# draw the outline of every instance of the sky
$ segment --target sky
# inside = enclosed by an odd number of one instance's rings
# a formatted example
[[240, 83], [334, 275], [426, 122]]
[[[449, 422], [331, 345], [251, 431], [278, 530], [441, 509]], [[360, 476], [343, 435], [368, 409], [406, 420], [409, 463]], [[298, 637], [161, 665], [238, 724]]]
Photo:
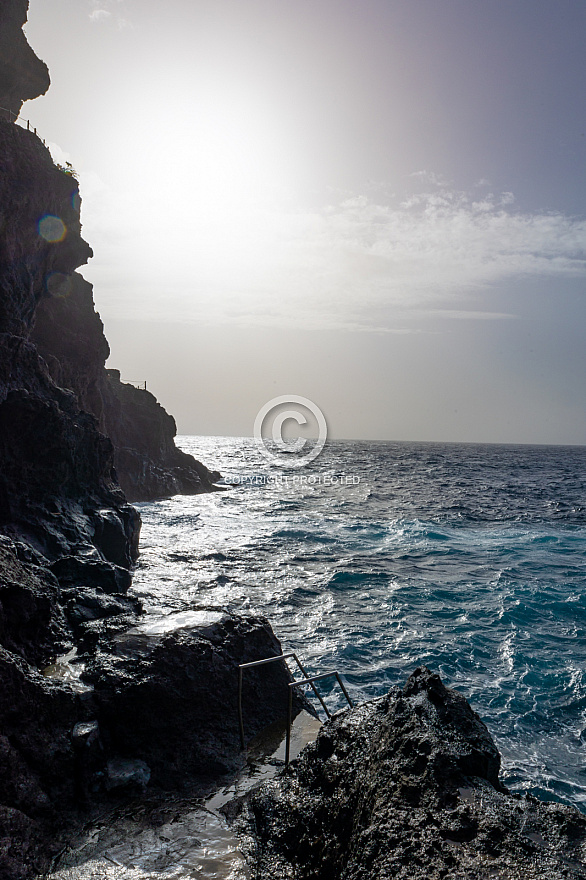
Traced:
[[586, 444], [586, 120], [584, 108], [586, 4], [576, 0], [159, 0], [30, 0], [27, 39], [52, 72], [50, 92], [22, 108], [61, 162], [70, 161], [80, 177], [84, 234], [95, 254], [82, 273], [94, 286], [94, 296], [112, 350], [108, 366], [120, 368], [123, 378], [144, 382], [176, 418], [180, 434], [251, 436], [257, 412], [273, 397], [289, 394], [309, 398], [325, 413], [330, 437], [389, 440]]

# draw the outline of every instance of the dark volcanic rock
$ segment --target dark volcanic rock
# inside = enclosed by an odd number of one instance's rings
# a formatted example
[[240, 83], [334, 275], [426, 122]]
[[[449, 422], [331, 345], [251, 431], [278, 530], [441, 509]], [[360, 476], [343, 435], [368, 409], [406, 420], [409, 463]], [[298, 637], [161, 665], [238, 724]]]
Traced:
[[209, 471], [207, 467], [175, 446], [174, 441], [177, 432], [175, 421], [148, 391], [120, 381], [120, 373], [115, 370], [107, 370], [108, 392], [104, 396], [107, 401], [105, 409], [105, 427], [115, 446], [115, 462], [117, 475], [127, 498], [132, 501], [144, 501], [180, 494], [197, 494], [216, 490], [214, 484], [220, 479], [220, 473]]
[[402, 691], [394, 688], [387, 696], [338, 715], [323, 727], [317, 739], [281, 777], [259, 788], [245, 804], [232, 804], [232, 813], [240, 811], [239, 826], [254, 839], [249, 852], [255, 878], [306, 880], [420, 880], [501, 878], [505, 880], [550, 880], [586, 876], [586, 817], [572, 808], [512, 796], [498, 781], [500, 756], [486, 728], [461, 695], [444, 687], [438, 676], [421, 667], [410, 677]]
[[[127, 502], [115, 478], [112, 443], [99, 430], [94, 416], [82, 411], [74, 393], [56, 386], [29, 335], [39, 302], [93, 253], [81, 236], [77, 181], [55, 166], [47, 149], [35, 134], [0, 118], [0, 804], [0, 878], [22, 877], [37, 867], [42, 849], [54, 827], [53, 817], [71, 806], [75, 796], [75, 763], [70, 741], [71, 727], [85, 711], [74, 688], [45, 679], [37, 670], [71, 645], [76, 630], [84, 629], [78, 615], [85, 595], [101, 608], [93, 616], [118, 614], [129, 609], [124, 596], [137, 553], [140, 516]], [[17, 112], [23, 99], [41, 94], [49, 86], [46, 68], [31, 52], [21, 31], [28, 4], [23, 0], [4, 0], [0, 5], [0, 105]]]
[[[281, 648], [268, 622], [261, 618], [241, 618], [219, 613], [211, 616], [209, 624], [193, 629], [184, 629], [165, 635], [149, 634], [148, 628], [138, 627], [116, 637], [117, 654], [100, 652], [89, 666], [83, 678], [95, 686], [94, 699], [103, 737], [109, 748], [120, 756], [143, 760], [152, 771], [153, 782], [163, 788], [179, 788], [192, 784], [195, 778], [216, 776], [233, 770], [243, 763], [239, 731], [237, 693], [239, 664], [280, 655]], [[246, 671], [243, 692], [243, 711], [246, 735], [249, 740], [270, 724], [286, 719], [290, 674], [284, 662]], [[296, 714], [305, 704], [302, 698], [295, 701]]]
[[195, 494], [214, 490], [214, 484], [221, 476], [216, 472], [210, 472], [202, 463], [175, 447], [176, 423], [149, 391], [120, 381], [120, 371], [104, 368], [110, 349], [104, 335], [102, 322], [94, 307], [92, 286], [75, 272], [71, 275], [54, 276], [37, 308], [31, 338], [46, 362], [53, 380], [61, 387], [73, 390], [81, 407], [96, 416], [100, 430], [113, 442], [117, 478], [129, 501], [146, 501], [178, 494]]
[[47, 290], [37, 306], [31, 339], [48, 365], [51, 376], [59, 387], [73, 390], [82, 409], [95, 415], [101, 432], [107, 434], [104, 412], [104, 365], [110, 353], [102, 322], [94, 306], [92, 285], [77, 273], [60, 276]]
[[0, 870], [3, 880], [25, 880], [46, 866], [46, 861], [43, 856], [43, 850], [45, 846], [45, 839], [43, 825], [16, 809], [0, 805]]
[[[114, 382], [104, 368], [109, 352], [90, 286], [75, 272], [93, 253], [81, 235], [79, 190], [74, 174], [56, 166], [39, 136], [13, 123], [25, 99], [41, 95], [50, 84], [46, 67], [32, 52], [22, 31], [28, 8], [28, 0], [0, 0], [0, 109], [0, 183], [0, 879], [22, 878], [40, 869], [57, 831], [96, 791], [107, 760], [134, 756], [113, 753], [117, 727], [110, 733], [106, 699], [103, 719], [89, 689], [76, 682], [70, 667], [54, 662], [61, 653], [73, 658], [77, 649], [91, 652], [138, 619], [139, 603], [127, 594], [138, 551], [140, 516], [126, 501], [117, 474], [134, 499], [212, 490], [213, 473], [174, 447], [175, 424], [150, 393]], [[183, 675], [196, 674], [198, 663], [171, 661], [176, 646], [170, 643], [157, 652], [171, 691]], [[137, 715], [147, 719], [150, 710], [140, 702], [152, 694], [146, 687], [133, 698]], [[186, 743], [208, 736], [202, 724], [183, 730]], [[214, 647], [214, 662], [222, 666], [222, 647]], [[39, 673], [49, 663], [55, 681]], [[148, 753], [148, 730], [143, 730], [141, 742]], [[212, 687], [214, 670], [203, 665]], [[183, 714], [179, 702], [168, 708]], [[230, 664], [238, 654], [233, 644]]]
[[[0, 282], [0, 332], [27, 338], [37, 304], [55, 278], [68, 275], [92, 256], [91, 247], [81, 238], [80, 205], [77, 181], [57, 168], [52, 161], [49, 151], [34, 133], [0, 119]], [[39, 222], [46, 216], [58, 218], [60, 235], [54, 240], [46, 240], [56, 236], [46, 231], [44, 238]]]
[[3, 117], [15, 119], [19, 114], [23, 101], [36, 98], [46, 92], [50, 84], [49, 72], [45, 64], [38, 58], [30, 47], [21, 28], [27, 20], [28, 0], [4, 0], [0, 5], [0, 107], [5, 109], [1, 112]]
[[[245, 758], [240, 746], [237, 706], [238, 664], [281, 654], [281, 647], [266, 620], [205, 613], [210, 623], [160, 636], [138, 627], [111, 637], [102, 632], [101, 649], [83, 677], [94, 684], [95, 688], [43, 676], [23, 659], [0, 647], [0, 778], [2, 782], [0, 814], [0, 878], [24, 878], [46, 866], [48, 856], [58, 845], [65, 821], [73, 822], [81, 805], [98, 801], [106, 802], [112, 789], [135, 797], [149, 783], [162, 790], [192, 788], [243, 765]], [[246, 676], [243, 704], [247, 738], [285, 718], [290, 675], [284, 664], [276, 663]], [[305, 704], [297, 700], [296, 711]]]
[[71, 806], [75, 795], [75, 764], [70, 735], [72, 727], [83, 710], [77, 694], [70, 688], [45, 678], [23, 660], [0, 647], [0, 777], [1, 781], [0, 832], [0, 876], [5, 880], [20, 880], [45, 867], [52, 834], [59, 826], [57, 810], [62, 811]]
[[0, 535], [0, 645], [32, 664], [47, 662], [60, 642], [68, 637], [67, 623], [59, 599], [59, 585], [56, 577], [42, 564], [43, 560], [24, 544], [13, 542]]
[[[56, 277], [65, 277], [91, 256], [91, 250], [81, 237], [77, 181], [57, 168], [40, 140], [32, 133], [0, 120], [0, 343], [0, 531], [33, 546], [51, 560], [74, 553], [93, 554], [104, 561], [121, 565], [119, 550], [111, 552], [115, 542], [111, 527], [107, 535], [100, 525], [100, 510], [111, 511], [118, 525], [118, 544], [126, 547], [124, 565], [129, 569], [137, 555], [139, 516], [127, 503], [114, 477], [112, 444], [98, 429], [95, 417], [82, 411], [74, 394], [57, 387], [33, 344], [28, 339], [37, 306]], [[48, 215], [59, 219], [61, 234], [58, 241], [42, 235], [39, 220]]]
[[[93, 417], [68, 406], [69, 401], [46, 397], [41, 397], [23, 390], [10, 392], [0, 404], [0, 459], [3, 463], [0, 478], [0, 528], [16, 536], [21, 533], [50, 558], [70, 553], [70, 547], [96, 549], [105, 560], [130, 567], [135, 559], [139, 518], [135, 510], [127, 504], [113, 477], [113, 451], [110, 441], [97, 431]], [[123, 560], [115, 548], [112, 535], [105, 539], [98, 512], [102, 508], [115, 510], [119, 543], [126, 547]]]
[[[23, 793], [29, 789], [37, 792], [44, 791], [32, 805], [36, 814], [46, 811], [52, 801], [71, 802], [74, 784], [73, 753], [71, 742], [71, 731], [83, 712], [79, 706], [79, 695], [73, 688], [45, 677], [24, 661], [0, 648], [0, 678], [2, 685], [0, 704], [0, 727], [12, 750], [11, 767], [23, 778], [19, 768], [26, 766], [30, 782], [14, 784], [14, 799], [9, 805], [26, 810], [32, 803], [28, 794], [23, 798]], [[11, 787], [5, 783], [3, 794], [8, 795]]]

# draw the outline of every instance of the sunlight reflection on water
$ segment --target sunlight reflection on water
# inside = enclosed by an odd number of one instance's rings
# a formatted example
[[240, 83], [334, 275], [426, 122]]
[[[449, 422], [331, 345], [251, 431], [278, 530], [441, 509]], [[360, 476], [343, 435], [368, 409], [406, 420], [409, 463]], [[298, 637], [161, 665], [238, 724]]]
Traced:
[[[582, 572], [586, 557], [586, 449], [394, 443], [339, 442], [330, 444], [306, 472], [318, 476], [351, 475], [360, 482], [310, 486], [263, 479], [282, 473], [267, 466], [250, 438], [177, 438], [184, 449], [227, 474], [255, 478], [213, 495], [174, 498], [140, 507], [143, 518], [142, 551], [133, 587], [151, 614], [179, 613], [203, 606], [266, 615], [286, 648], [297, 651], [312, 674], [334, 666], [344, 674], [357, 700], [379, 696], [424, 662], [441, 674], [448, 685], [458, 687], [484, 719], [503, 754], [505, 781], [514, 788], [586, 807], [586, 785], [580, 772], [586, 717], [586, 604]], [[343, 705], [328, 682], [323, 688], [334, 709]]]

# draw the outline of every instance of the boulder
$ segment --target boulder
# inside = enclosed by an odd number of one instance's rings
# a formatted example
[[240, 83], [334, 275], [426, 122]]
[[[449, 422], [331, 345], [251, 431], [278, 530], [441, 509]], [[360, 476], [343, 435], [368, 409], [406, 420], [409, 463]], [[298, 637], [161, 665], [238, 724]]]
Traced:
[[[244, 763], [245, 754], [241, 751], [237, 701], [239, 664], [279, 655], [282, 650], [268, 622], [264, 618], [238, 617], [221, 612], [201, 612], [208, 622], [196, 627], [179, 627], [176, 631], [158, 632], [139, 626], [113, 637], [113, 651], [101, 650], [89, 664], [83, 678], [95, 688], [93, 697], [104, 743], [110, 752], [120, 756], [144, 761], [151, 770], [153, 783], [165, 789], [180, 789], [193, 784], [195, 780], [214, 777], [236, 769]], [[268, 725], [286, 719], [290, 673], [284, 662], [271, 664], [245, 672], [243, 692], [243, 710], [246, 738], [251, 739]], [[295, 697], [295, 714], [306, 705], [303, 697]]]
[[586, 817], [571, 807], [513, 796], [499, 782], [500, 755], [485, 725], [460, 694], [445, 687], [439, 677], [424, 667], [415, 671], [402, 690], [394, 687], [387, 696], [336, 715], [321, 730], [315, 743], [307, 747], [280, 777], [265, 784], [242, 801], [229, 804], [226, 811], [249, 838], [248, 850], [254, 877], [276, 880], [442, 880], [484, 880], [489, 877], [504, 880], [558, 880], [585, 875]]

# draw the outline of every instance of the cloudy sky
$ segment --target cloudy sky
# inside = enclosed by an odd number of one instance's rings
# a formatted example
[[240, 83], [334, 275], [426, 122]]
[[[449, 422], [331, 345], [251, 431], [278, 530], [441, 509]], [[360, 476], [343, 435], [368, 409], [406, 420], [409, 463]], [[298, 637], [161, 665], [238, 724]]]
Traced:
[[94, 285], [95, 299], [113, 350], [110, 362], [128, 379], [144, 380], [175, 417], [182, 433], [251, 435], [257, 410], [276, 395], [302, 395], [322, 407], [332, 437], [586, 444], [586, 121], [584, 107], [586, 4], [572, 0], [155, 0], [31, 0], [27, 36], [52, 73], [51, 91], [23, 108], [61, 161], [70, 160], [81, 177], [84, 232], [96, 255], [82, 272]]

